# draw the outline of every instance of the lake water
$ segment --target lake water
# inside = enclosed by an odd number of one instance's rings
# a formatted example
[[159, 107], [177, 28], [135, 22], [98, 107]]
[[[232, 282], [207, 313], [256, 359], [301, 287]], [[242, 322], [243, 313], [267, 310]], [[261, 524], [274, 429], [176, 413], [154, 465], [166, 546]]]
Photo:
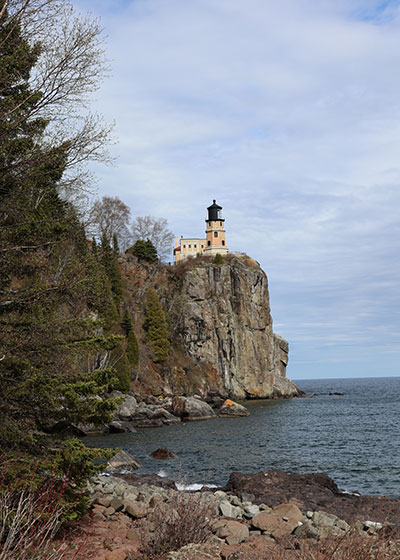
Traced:
[[[309, 399], [254, 401], [245, 403], [251, 413], [250, 417], [227, 419], [218, 418], [205, 421], [187, 422], [174, 426], [139, 430], [133, 434], [117, 434], [95, 438], [88, 438], [84, 441], [90, 446], [119, 447], [128, 451], [142, 462], [139, 473], [158, 472], [175, 479], [183, 479], [188, 484], [225, 484], [232, 471], [251, 473], [269, 469], [281, 469], [288, 472], [324, 472], [334, 479], [342, 490], [381, 495], [400, 496], [400, 377], [392, 378], [297, 380], [296, 384], [308, 394], [319, 393], [316, 397]], [[161, 461], [152, 459], [148, 454], [160, 447], [166, 447], [178, 456], [178, 460]], [[344, 396], [330, 396], [329, 392], [343, 392]]]

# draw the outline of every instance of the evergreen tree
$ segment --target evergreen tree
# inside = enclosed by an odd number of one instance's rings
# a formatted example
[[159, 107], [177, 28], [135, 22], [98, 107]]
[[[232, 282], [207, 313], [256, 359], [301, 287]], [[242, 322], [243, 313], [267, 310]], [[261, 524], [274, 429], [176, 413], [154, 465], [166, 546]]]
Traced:
[[111, 248], [109, 240], [105, 234], [103, 234], [101, 241], [102, 262], [111, 286], [111, 289], [118, 314], [122, 297], [122, 293], [123, 289], [122, 284], [122, 278], [118, 260], [118, 254], [115, 250]]
[[139, 362], [139, 347], [137, 339], [133, 329], [127, 334], [127, 346], [126, 353], [128, 361], [131, 366], [137, 367]]
[[73, 208], [59, 196], [58, 187], [66, 166], [69, 143], [49, 147], [45, 141], [47, 121], [35, 116], [35, 105], [42, 94], [29, 88], [29, 75], [40, 53], [40, 45], [30, 46], [22, 36], [20, 26], [14, 21], [9, 21], [7, 10], [2, 9], [0, 17], [0, 255], [0, 447], [3, 453], [12, 452], [19, 479], [25, 473], [29, 483], [35, 477], [48, 477], [49, 471], [57, 475], [69, 472], [75, 475], [74, 484], [68, 487], [68, 496], [74, 503], [69, 513], [70, 518], [82, 513], [87, 502], [85, 479], [96, 470], [90, 463], [99, 453], [74, 440], [55, 443], [53, 439], [39, 434], [52, 432], [55, 425], [82, 422], [103, 423], [111, 419], [117, 402], [101, 398], [115, 383], [115, 372], [106, 366], [109, 353], [121, 342], [121, 335], [103, 335], [102, 324], [96, 318], [100, 305], [100, 291], [92, 292], [93, 285], [101, 281], [101, 274]]
[[126, 336], [126, 354], [128, 361], [131, 366], [137, 366], [139, 361], [139, 347], [137, 339], [135, 333], [133, 329], [132, 320], [128, 310], [126, 309], [123, 316], [121, 323], [122, 328]]
[[153, 263], [158, 261], [157, 251], [153, 244], [150, 240], [145, 241], [143, 240], [137, 240], [135, 243], [128, 251], [137, 257], [140, 261], [142, 260]]
[[118, 238], [116, 233], [114, 231], [113, 236], [113, 250], [116, 255], [119, 255], [120, 251], [119, 250]]
[[213, 261], [213, 263], [219, 265], [223, 264], [223, 258], [220, 253], [217, 253], [214, 258]]
[[117, 380], [115, 384], [114, 383], [114, 388], [123, 392], [128, 392], [130, 385], [130, 369], [129, 364], [125, 350], [121, 342], [112, 352], [111, 355], [111, 363], [115, 372]]
[[123, 317], [121, 321], [121, 325], [123, 330], [124, 330], [125, 335], [128, 336], [133, 327], [131, 317], [128, 310], [126, 309], [125, 309]]
[[151, 287], [146, 294], [145, 309], [145, 315], [144, 328], [146, 332], [146, 339], [150, 346], [154, 354], [154, 362], [159, 363], [165, 362], [168, 359], [170, 343], [167, 320], [163, 308], [156, 291]]

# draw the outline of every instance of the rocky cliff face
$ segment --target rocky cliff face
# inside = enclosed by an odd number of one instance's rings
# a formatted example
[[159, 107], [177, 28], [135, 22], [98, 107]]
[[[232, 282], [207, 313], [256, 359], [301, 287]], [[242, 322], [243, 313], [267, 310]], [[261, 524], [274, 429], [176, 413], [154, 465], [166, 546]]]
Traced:
[[169, 290], [165, 297], [172, 316], [172, 327], [174, 335], [178, 338], [185, 352], [198, 362], [211, 364], [219, 374], [223, 390], [234, 398], [254, 398], [287, 397], [298, 395], [298, 390], [294, 383], [286, 378], [286, 366], [288, 362], [288, 345], [287, 341], [273, 333], [269, 302], [268, 283], [266, 275], [256, 262], [244, 256], [239, 257], [229, 256], [222, 265], [198, 263], [188, 266], [182, 271], [177, 270], [176, 275], [180, 274], [181, 285], [178, 290]]

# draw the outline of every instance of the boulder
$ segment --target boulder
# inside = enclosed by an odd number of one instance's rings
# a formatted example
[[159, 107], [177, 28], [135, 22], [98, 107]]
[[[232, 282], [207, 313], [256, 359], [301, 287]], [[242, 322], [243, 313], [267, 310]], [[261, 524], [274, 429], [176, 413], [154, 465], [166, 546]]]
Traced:
[[241, 518], [243, 513], [243, 512], [240, 507], [235, 506], [231, 504], [228, 500], [222, 500], [219, 504], [219, 509], [221, 514], [225, 517], [234, 518], [232, 519]]
[[117, 471], [129, 469], [129, 470], [133, 469], [137, 470], [140, 466], [140, 462], [129, 453], [121, 449], [115, 456], [111, 458], [107, 465], [106, 469], [110, 471]]
[[119, 406], [115, 413], [116, 419], [118, 420], [127, 421], [131, 420], [137, 414], [138, 406], [137, 400], [132, 395], [127, 395], [124, 400]]
[[175, 455], [167, 449], [165, 448], [158, 448], [150, 454], [151, 457], [157, 459], [164, 460], [172, 458], [176, 458], [176, 455]]
[[225, 539], [228, 544], [238, 544], [248, 539], [249, 537], [249, 531], [248, 527], [244, 524], [237, 521], [231, 520], [222, 520], [219, 525], [216, 529], [215, 533], [220, 539]]
[[128, 421], [114, 420], [108, 424], [108, 429], [109, 433], [134, 433], [136, 432], [135, 428], [132, 423]]
[[287, 535], [290, 535], [294, 529], [298, 526], [296, 522], [285, 521], [282, 516], [276, 513], [267, 513], [264, 511], [256, 515], [255, 515], [251, 521], [252, 526], [259, 529], [265, 533], [269, 533], [275, 539], [279, 539]]
[[159, 407], [153, 411], [149, 414], [149, 419], [159, 419], [161, 420], [163, 424], [167, 425], [180, 423], [181, 419], [174, 415], [164, 408], [163, 407]]
[[172, 409], [174, 415], [186, 420], [190, 420], [207, 419], [215, 417], [215, 414], [211, 407], [205, 402], [197, 398], [193, 397], [181, 397], [174, 397], [172, 404]]
[[288, 503], [286, 504], [281, 504], [277, 506], [272, 509], [272, 513], [274, 513], [281, 516], [284, 520], [297, 525], [304, 522], [305, 519], [300, 509], [293, 503]]
[[226, 399], [222, 405], [218, 413], [219, 416], [224, 417], [238, 417], [249, 416], [250, 414], [247, 408], [235, 402], [230, 399]]
[[123, 502], [124, 507], [123, 511], [135, 519], [143, 518], [147, 516], [148, 512], [147, 506], [143, 502], [139, 502], [128, 500], [130, 499], [125, 499]]

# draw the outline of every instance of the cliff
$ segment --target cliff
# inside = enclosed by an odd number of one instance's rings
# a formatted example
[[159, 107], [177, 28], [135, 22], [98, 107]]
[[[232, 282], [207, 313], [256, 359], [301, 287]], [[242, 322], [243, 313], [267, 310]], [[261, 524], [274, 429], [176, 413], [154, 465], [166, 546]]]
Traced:
[[211, 264], [189, 268], [184, 273], [179, 293], [171, 294], [169, 305], [175, 312], [173, 333], [178, 337], [185, 352], [199, 362], [208, 362], [218, 371], [224, 391], [235, 398], [265, 398], [279, 396], [289, 397], [298, 394], [298, 389], [286, 376], [286, 368], [288, 361], [288, 342], [273, 332], [270, 310], [267, 276], [257, 263], [247, 257], [236, 257], [232, 256], [220, 265]]
[[286, 376], [286, 366], [288, 362], [288, 343], [273, 332], [270, 310], [267, 276], [255, 261], [245, 256], [230, 255], [224, 258], [223, 264], [216, 264], [210, 259], [203, 258], [191, 259], [173, 267], [138, 264], [134, 256], [124, 263], [123, 269], [136, 303], [136, 315], [147, 289], [151, 286], [157, 290], [168, 316], [173, 346], [170, 362], [161, 368], [156, 368], [142, 351], [139, 382], [146, 384], [153, 394], [184, 391], [188, 393], [197, 391], [205, 395], [210, 389], [235, 398], [257, 398], [290, 397], [298, 395], [298, 389]]

